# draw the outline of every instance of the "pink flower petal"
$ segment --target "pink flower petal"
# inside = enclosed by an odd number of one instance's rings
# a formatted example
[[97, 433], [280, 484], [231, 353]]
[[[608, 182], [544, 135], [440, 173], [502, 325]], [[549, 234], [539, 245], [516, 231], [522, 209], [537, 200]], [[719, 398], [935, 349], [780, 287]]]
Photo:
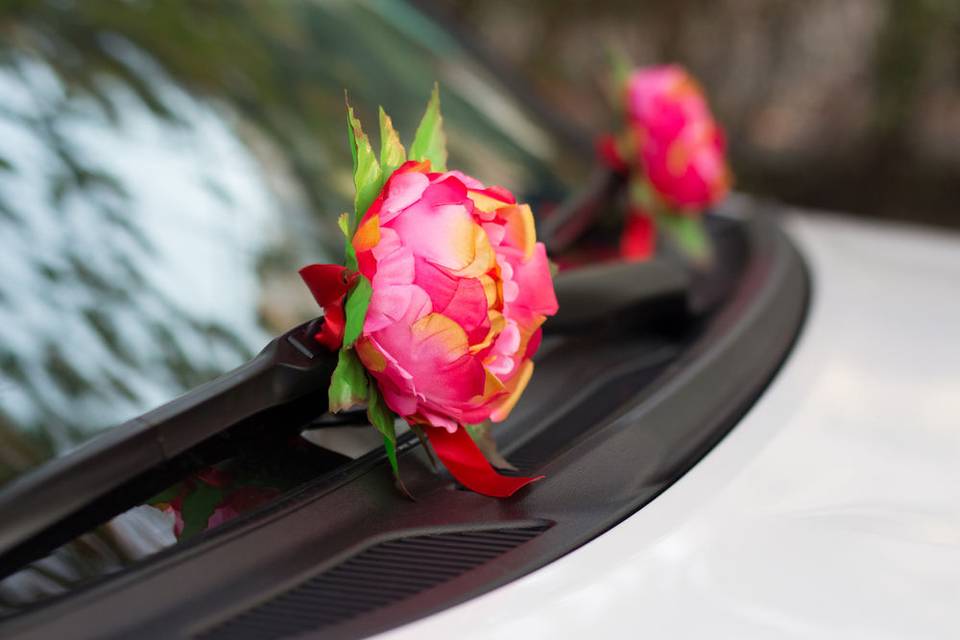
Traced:
[[416, 284], [425, 290], [430, 297], [433, 311], [441, 313], [455, 321], [469, 334], [475, 329], [488, 322], [488, 304], [486, 292], [481, 282], [474, 278], [457, 277], [445, 270], [425, 260], [418, 260], [416, 271]]
[[520, 294], [514, 302], [515, 306], [521, 307], [533, 313], [547, 316], [554, 315], [557, 311], [558, 305], [552, 279], [549, 263], [543, 243], [536, 243], [531, 259], [516, 266], [514, 280], [519, 284]]
[[386, 187], [388, 194], [383, 203], [380, 214], [381, 226], [393, 219], [403, 210], [418, 201], [422, 196], [429, 183], [427, 176], [418, 172], [395, 174], [390, 178]]

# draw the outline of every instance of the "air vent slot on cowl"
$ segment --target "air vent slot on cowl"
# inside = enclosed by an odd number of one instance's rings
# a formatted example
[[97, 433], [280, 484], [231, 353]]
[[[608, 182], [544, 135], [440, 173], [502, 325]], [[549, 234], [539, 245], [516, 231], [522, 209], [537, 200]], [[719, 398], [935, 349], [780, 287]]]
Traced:
[[198, 640], [274, 640], [319, 630], [396, 603], [456, 578], [516, 548], [544, 532], [550, 524], [535, 526], [464, 531], [405, 537], [382, 542], [367, 548], [348, 559], [280, 594], [197, 634]]

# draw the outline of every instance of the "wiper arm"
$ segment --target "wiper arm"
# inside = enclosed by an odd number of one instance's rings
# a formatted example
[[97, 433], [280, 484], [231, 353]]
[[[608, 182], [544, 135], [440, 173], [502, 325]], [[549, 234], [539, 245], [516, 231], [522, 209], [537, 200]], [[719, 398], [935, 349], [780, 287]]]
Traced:
[[[0, 493], [0, 576], [5, 576], [129, 508], [140, 504], [185, 476], [250, 448], [250, 442], [270, 442], [306, 428], [365, 423], [365, 419], [352, 414], [334, 418], [326, 414], [326, 391], [337, 357], [313, 339], [323, 319], [318, 318], [295, 328], [270, 342], [259, 355], [239, 368], [137, 418], [113, 428], [86, 445], [10, 483]], [[595, 330], [605, 325], [639, 317], [670, 318], [686, 313], [690, 275], [670, 262], [656, 260], [646, 263], [612, 263], [563, 272], [555, 281], [561, 311], [546, 325], [549, 333], [572, 333]]]
[[326, 392], [337, 358], [313, 339], [322, 319], [314, 319], [271, 341], [255, 358], [235, 370], [141, 416], [116, 427], [70, 454], [52, 461], [6, 486], [0, 493], [0, 576], [5, 576], [115, 515], [119, 506], [139, 504], [191, 472], [233, 455], [246, 443], [266, 438], [273, 440], [326, 412]]
[[655, 259], [645, 262], [613, 262], [564, 271], [556, 279], [556, 291], [560, 311], [544, 325], [547, 333], [573, 333], [595, 330], [612, 325], [636, 328], [648, 321], [665, 322], [686, 316], [689, 311], [689, 299], [692, 283], [692, 275], [675, 263], [662, 259]]
[[550, 254], [555, 255], [569, 248], [594, 224], [611, 204], [617, 193], [626, 187], [624, 179], [611, 170], [600, 167], [593, 171], [585, 187], [563, 203], [538, 225], [538, 236], [545, 244]]

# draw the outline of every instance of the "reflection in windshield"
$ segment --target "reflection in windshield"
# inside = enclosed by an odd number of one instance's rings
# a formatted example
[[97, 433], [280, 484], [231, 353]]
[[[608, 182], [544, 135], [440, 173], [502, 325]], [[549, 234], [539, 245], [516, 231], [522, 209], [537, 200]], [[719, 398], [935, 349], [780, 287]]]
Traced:
[[63, 449], [115, 419], [169, 399], [171, 390], [190, 387], [245, 360], [268, 337], [257, 317], [260, 291], [258, 261], [282, 240], [271, 225], [273, 203], [254, 159], [217, 114], [157, 77], [151, 83], [156, 96], [180, 115], [182, 122], [155, 117], [122, 83], [104, 83], [100, 93], [116, 110], [112, 118], [94, 102], [70, 97], [51, 69], [27, 57], [0, 71], [0, 90], [7, 99], [0, 126], [9, 177], [3, 181], [3, 252], [0, 256], [0, 334], [7, 385], [2, 394], [4, 414], [16, 424], [42, 427], [55, 449]]
[[337, 259], [336, 214], [348, 207], [352, 190], [343, 121], [343, 88], [368, 122], [377, 103], [388, 105], [400, 130], [412, 130], [435, 77], [444, 85], [444, 110], [458, 165], [535, 203], [558, 199], [566, 190], [560, 177], [575, 170], [558, 157], [558, 145], [481, 69], [464, 58], [455, 41], [400, 2], [243, 2], [219, 8], [219, 4], [183, 2], [46, 1], [22, 2], [0, 15], [0, 482], [244, 361], [273, 336], [315, 311], [296, 279], [296, 268], [307, 261]]
[[144, 504], [131, 508], [91, 531], [85, 533], [17, 572], [0, 580], [0, 618], [12, 615], [102, 577], [119, 572], [132, 564], [206, 532], [211, 531], [242, 515], [262, 507], [283, 493], [344, 464], [349, 458], [315, 446], [302, 436], [296, 436], [248, 453], [241, 454], [184, 478]]

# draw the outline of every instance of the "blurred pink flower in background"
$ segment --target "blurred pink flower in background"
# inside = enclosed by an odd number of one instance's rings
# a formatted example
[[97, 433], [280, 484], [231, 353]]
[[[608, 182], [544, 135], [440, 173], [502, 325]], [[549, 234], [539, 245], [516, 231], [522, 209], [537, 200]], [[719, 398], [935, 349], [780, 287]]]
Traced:
[[637, 160], [650, 184], [665, 203], [681, 212], [699, 213], [722, 199], [729, 191], [732, 179], [726, 160], [726, 146], [723, 132], [714, 120], [700, 87], [684, 69], [674, 65], [641, 68], [631, 74], [626, 85], [626, 110]]

